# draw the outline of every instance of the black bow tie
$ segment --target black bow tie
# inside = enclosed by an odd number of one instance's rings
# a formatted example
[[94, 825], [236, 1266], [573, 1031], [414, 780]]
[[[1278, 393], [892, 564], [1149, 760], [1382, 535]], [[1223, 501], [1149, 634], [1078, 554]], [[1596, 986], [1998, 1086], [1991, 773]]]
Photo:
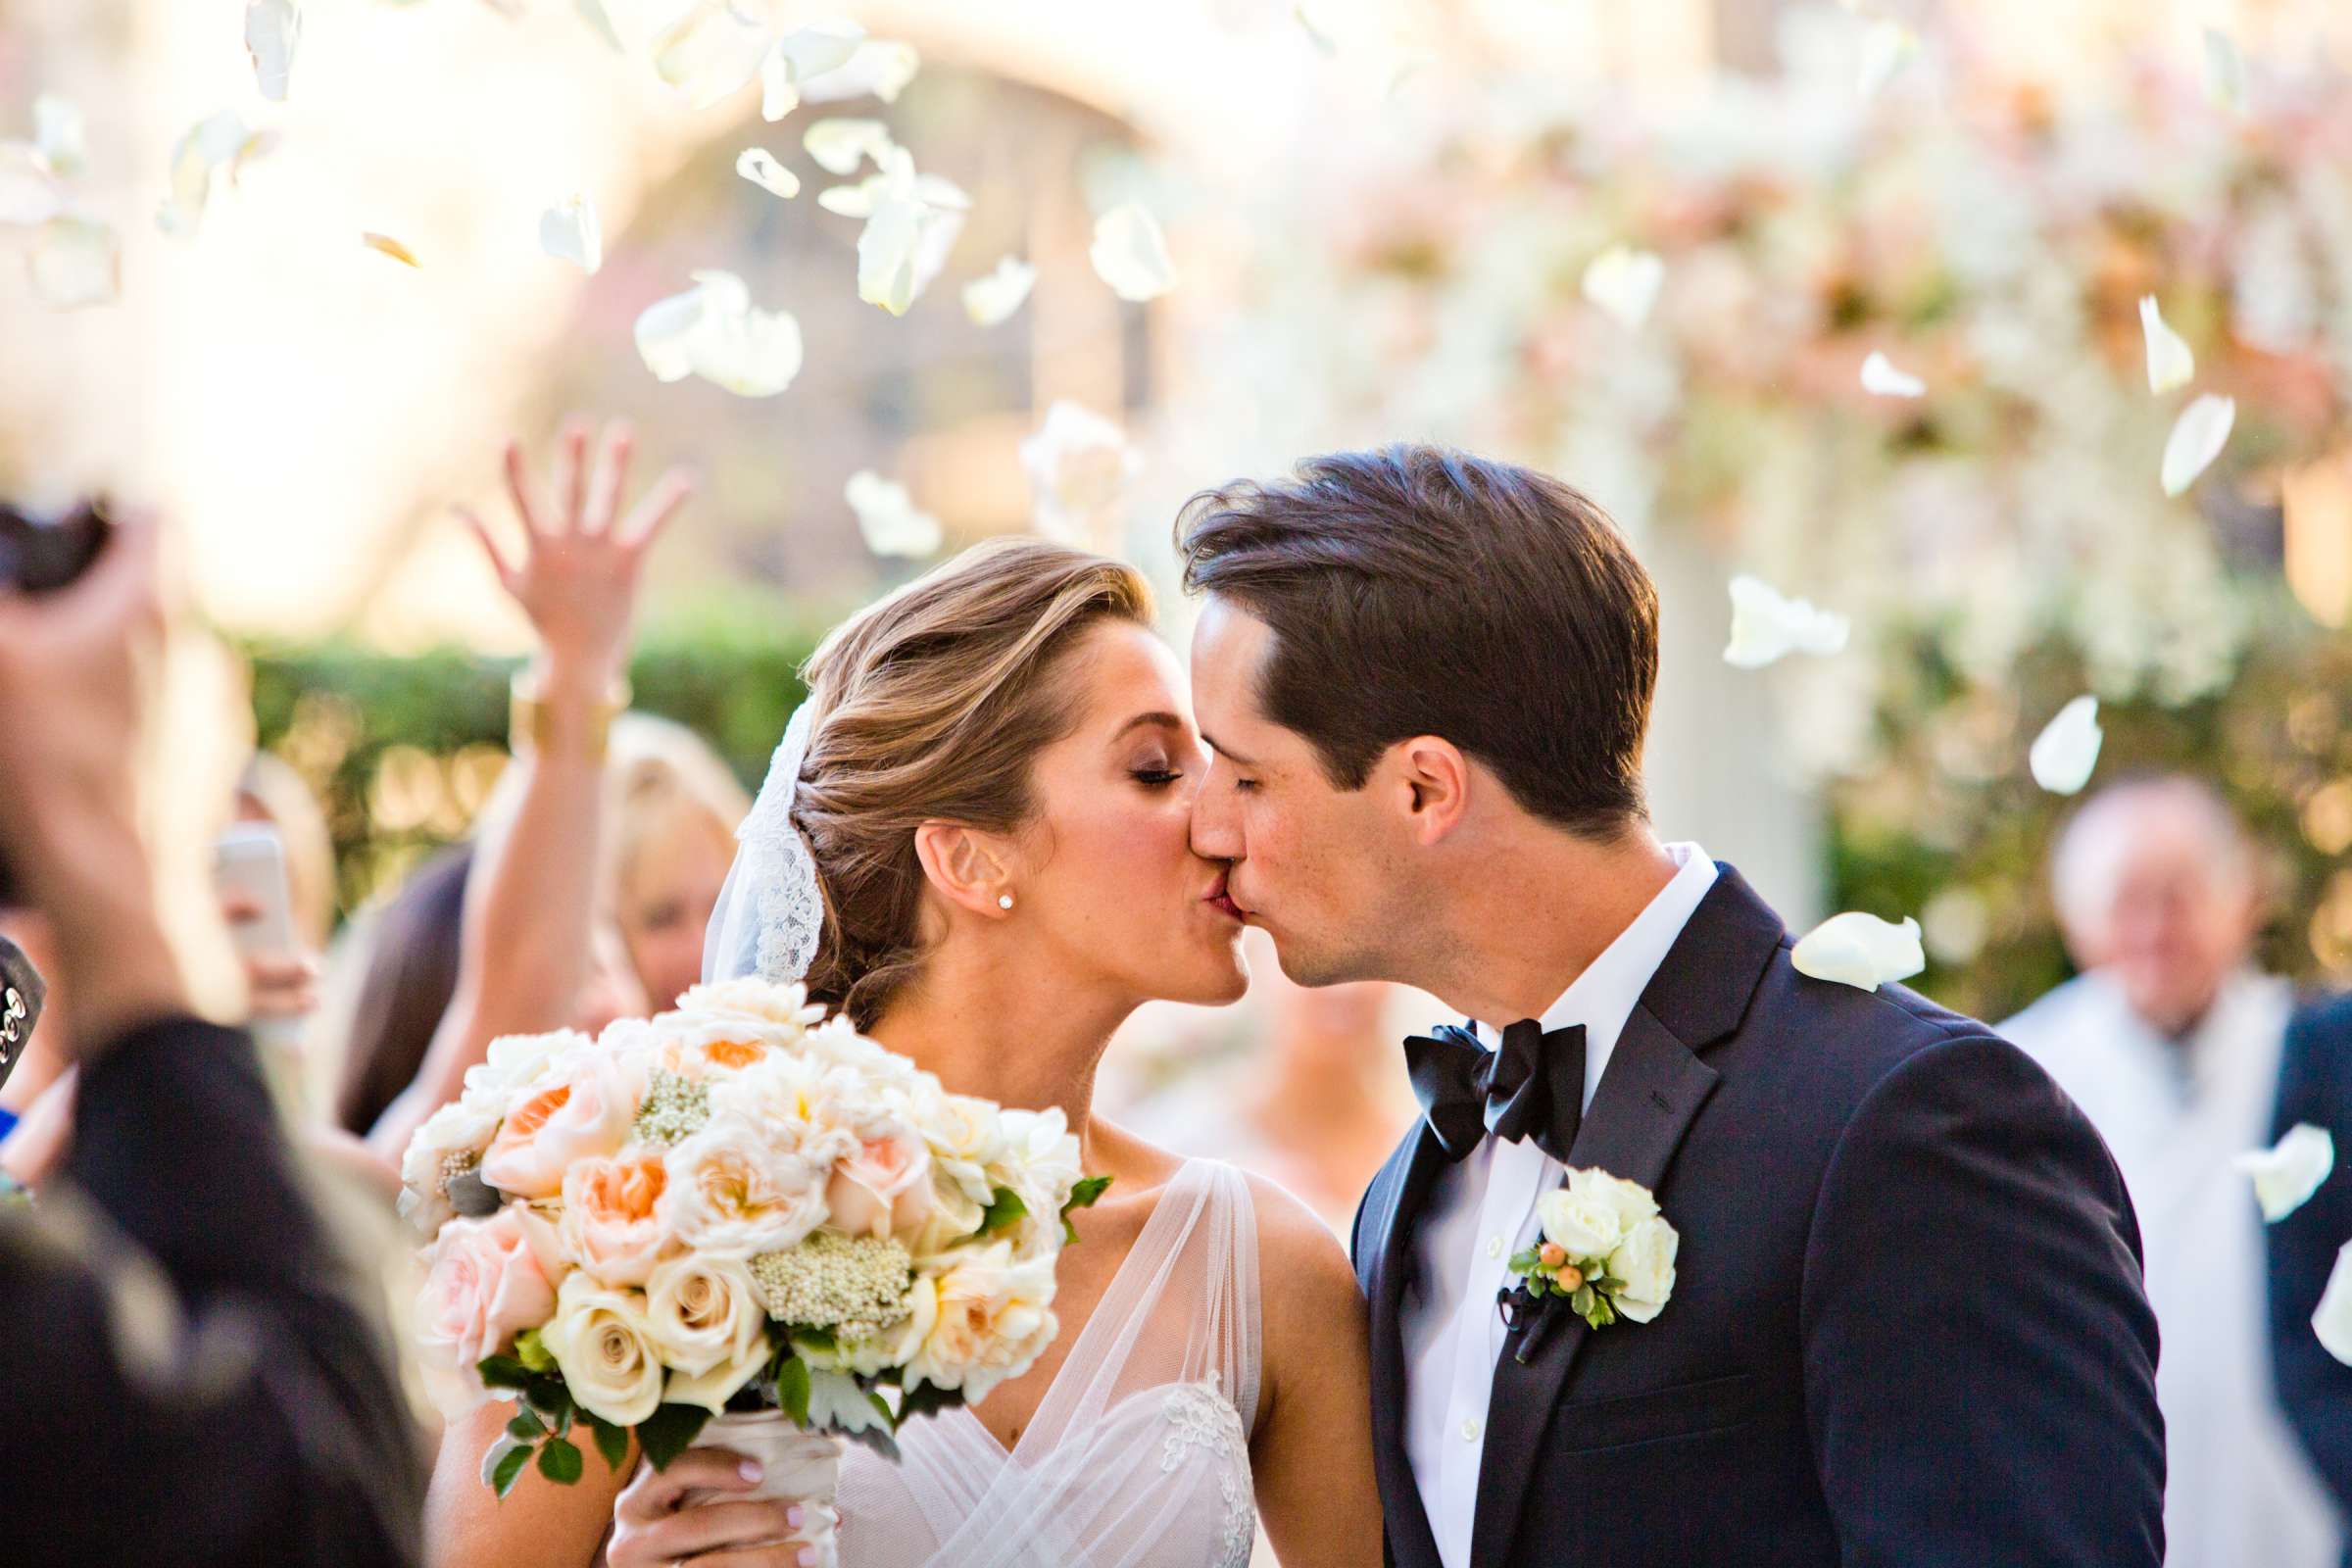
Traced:
[[1532, 1138], [1544, 1152], [1565, 1164], [1581, 1122], [1585, 1069], [1586, 1032], [1581, 1024], [1545, 1032], [1536, 1020], [1522, 1020], [1503, 1029], [1500, 1049], [1489, 1053], [1469, 1030], [1450, 1025], [1438, 1026], [1433, 1037], [1409, 1037], [1404, 1046], [1410, 1079], [1428, 1123], [1449, 1160], [1459, 1161], [1475, 1149], [1490, 1129], [1489, 1107], [1494, 1135], [1508, 1141]]

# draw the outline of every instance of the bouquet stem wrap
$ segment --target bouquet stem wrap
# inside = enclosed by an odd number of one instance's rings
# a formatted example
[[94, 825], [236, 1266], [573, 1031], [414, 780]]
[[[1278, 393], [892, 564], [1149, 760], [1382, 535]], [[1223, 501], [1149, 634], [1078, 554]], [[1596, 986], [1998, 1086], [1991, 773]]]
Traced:
[[688, 1492], [684, 1503], [740, 1500], [747, 1496], [790, 1501], [803, 1506], [804, 1525], [789, 1541], [814, 1549], [816, 1568], [838, 1568], [838, 1512], [835, 1502], [845, 1440], [828, 1434], [809, 1433], [778, 1409], [754, 1412], [727, 1412], [711, 1418], [696, 1441], [696, 1446], [725, 1448], [758, 1461], [764, 1471], [760, 1483], [749, 1493]]

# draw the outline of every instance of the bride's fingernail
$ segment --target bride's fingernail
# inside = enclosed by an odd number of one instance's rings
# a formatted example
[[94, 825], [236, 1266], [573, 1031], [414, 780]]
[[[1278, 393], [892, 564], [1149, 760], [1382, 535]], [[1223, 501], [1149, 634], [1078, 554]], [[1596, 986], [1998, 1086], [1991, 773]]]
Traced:
[[757, 1484], [762, 1479], [763, 1469], [756, 1460], [746, 1459], [739, 1464], [739, 1473], [746, 1482]]
[[805, 1521], [805, 1510], [801, 1507], [796, 1505], [788, 1508], [786, 1519], [788, 1528], [797, 1529], [801, 1528]]

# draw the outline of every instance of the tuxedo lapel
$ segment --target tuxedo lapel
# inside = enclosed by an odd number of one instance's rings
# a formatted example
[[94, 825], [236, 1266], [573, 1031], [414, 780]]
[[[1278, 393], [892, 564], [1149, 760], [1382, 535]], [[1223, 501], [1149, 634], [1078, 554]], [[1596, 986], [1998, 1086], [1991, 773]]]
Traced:
[[[1597, 1168], [1657, 1192], [1690, 1127], [1720, 1079], [1697, 1052], [1735, 1031], [1784, 933], [1780, 920], [1731, 867], [1719, 864], [1719, 875], [1623, 1026], [1566, 1162], [1573, 1168]], [[1542, 1445], [1574, 1368], [1594, 1331], [1556, 1300], [1549, 1304], [1559, 1316], [1523, 1364], [1514, 1333], [1495, 1368], [1484, 1440], [1473, 1532], [1471, 1568], [1498, 1568], [1508, 1560]], [[1603, 1332], [1639, 1335], [1642, 1326], [1622, 1321]]]
[[1440, 1144], [1425, 1122], [1418, 1122], [1367, 1196], [1359, 1272], [1370, 1307], [1371, 1385], [1377, 1481], [1382, 1498], [1391, 1560], [1401, 1568], [1439, 1568], [1441, 1561], [1403, 1441], [1407, 1385], [1400, 1327], [1401, 1298], [1415, 1268], [1415, 1228], [1437, 1177], [1448, 1166]]

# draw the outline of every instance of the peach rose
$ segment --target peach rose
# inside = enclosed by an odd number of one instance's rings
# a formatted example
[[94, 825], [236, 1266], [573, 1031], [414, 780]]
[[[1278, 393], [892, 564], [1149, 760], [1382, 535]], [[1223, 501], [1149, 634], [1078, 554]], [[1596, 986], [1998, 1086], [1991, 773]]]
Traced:
[[672, 1241], [658, 1217], [658, 1203], [667, 1186], [667, 1171], [661, 1151], [638, 1148], [614, 1156], [593, 1156], [574, 1162], [563, 1175], [564, 1212], [558, 1229], [568, 1257], [601, 1282], [614, 1286], [643, 1284]]
[[508, 1350], [516, 1333], [544, 1325], [556, 1307], [558, 1282], [565, 1271], [545, 1224], [518, 1204], [510, 1204], [484, 1220], [452, 1219], [424, 1253], [427, 1274], [416, 1303], [416, 1339], [432, 1378], [435, 1400], [454, 1417], [486, 1396], [473, 1371], [484, 1357]]
[[845, 1234], [884, 1239], [896, 1232], [911, 1234], [920, 1228], [931, 1212], [930, 1154], [924, 1139], [912, 1129], [882, 1118], [859, 1139], [855, 1149], [835, 1163], [826, 1194], [831, 1226]]
[[660, 1216], [666, 1229], [701, 1256], [746, 1260], [760, 1252], [783, 1250], [808, 1237], [825, 1218], [825, 1168], [792, 1152], [778, 1125], [760, 1122], [738, 1111], [715, 1111], [705, 1129], [668, 1152], [669, 1184], [660, 1202]]
[[579, 1158], [615, 1153], [626, 1139], [646, 1089], [646, 1072], [640, 1056], [587, 1045], [551, 1064], [531, 1089], [511, 1106], [481, 1161], [482, 1181], [503, 1192], [530, 1199], [555, 1197], [562, 1190], [565, 1169]]
[[908, 1369], [917, 1379], [943, 1389], [961, 1389], [967, 1401], [977, 1402], [1002, 1382], [1024, 1374], [1054, 1338], [1058, 1324], [1051, 1307], [1055, 1286], [1053, 1256], [1019, 1259], [1008, 1243], [997, 1242], [970, 1250], [937, 1280], [936, 1318]]

